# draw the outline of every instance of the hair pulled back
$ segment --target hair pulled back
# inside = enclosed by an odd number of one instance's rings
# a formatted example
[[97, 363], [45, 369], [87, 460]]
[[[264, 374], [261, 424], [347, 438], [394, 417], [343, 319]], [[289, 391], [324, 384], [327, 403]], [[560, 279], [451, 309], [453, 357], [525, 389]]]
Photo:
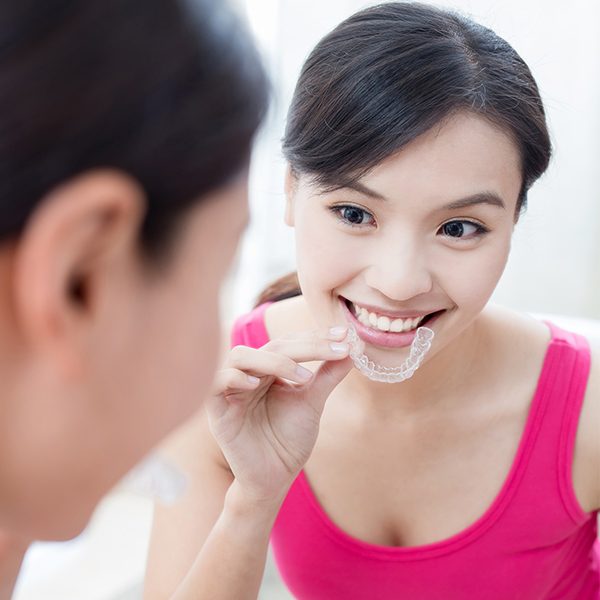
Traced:
[[282, 151], [294, 171], [312, 176], [325, 187], [337, 187], [356, 180], [382, 161], [434, 126], [463, 109], [486, 118], [511, 136], [520, 151], [523, 180], [517, 211], [525, 205], [527, 191], [548, 166], [551, 148], [542, 101], [535, 81], [528, 67], [512, 47], [492, 31], [459, 14], [419, 3], [392, 2], [367, 8], [346, 19], [318, 43], [303, 66], [289, 110]]
[[[420, 3], [390, 2], [362, 10], [342, 22], [319, 42], [306, 60], [297, 83], [289, 111], [283, 142], [283, 153], [294, 173], [307, 175], [326, 190], [333, 190], [356, 181], [381, 162], [433, 127], [461, 111], [470, 111], [485, 118], [511, 136], [521, 155], [522, 184], [517, 203], [517, 215], [526, 207], [528, 189], [547, 169], [551, 155], [551, 146], [544, 109], [537, 85], [527, 65], [510, 45], [491, 30], [460, 14]], [[291, 274], [270, 285], [260, 296], [258, 302], [283, 299], [300, 293], [297, 274]]]

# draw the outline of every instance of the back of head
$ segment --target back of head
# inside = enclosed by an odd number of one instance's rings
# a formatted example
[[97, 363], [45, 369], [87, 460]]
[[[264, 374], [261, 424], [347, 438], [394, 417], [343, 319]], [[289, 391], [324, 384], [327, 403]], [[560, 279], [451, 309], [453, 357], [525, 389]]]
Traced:
[[527, 189], [547, 168], [551, 151], [543, 106], [537, 87], [528, 67], [511, 46], [492, 31], [459, 14], [418, 3], [391, 2], [365, 9], [346, 19], [318, 43], [303, 67], [289, 112], [283, 147], [285, 155], [293, 170], [313, 176], [323, 185], [337, 187], [355, 180], [414, 139], [459, 111], [471, 111], [486, 118], [512, 136], [521, 154], [524, 181], [517, 209], [524, 207]]
[[122, 169], [138, 180], [147, 196], [147, 212], [142, 233], [144, 250], [157, 251], [167, 239], [176, 217], [198, 198], [226, 182], [242, 168], [248, 159], [251, 140], [265, 112], [267, 100], [265, 76], [249, 35], [224, 4], [205, 0], [50, 0], [41, 3], [30, 0], [6, 0], [0, 8], [0, 226], [0, 240], [17, 236], [43, 195], [60, 182], [95, 166]]

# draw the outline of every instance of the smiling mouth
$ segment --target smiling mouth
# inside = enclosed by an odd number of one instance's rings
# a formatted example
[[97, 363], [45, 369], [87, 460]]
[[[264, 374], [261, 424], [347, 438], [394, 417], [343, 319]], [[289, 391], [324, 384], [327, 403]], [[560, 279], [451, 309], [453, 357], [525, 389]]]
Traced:
[[430, 321], [444, 312], [445, 308], [422, 316], [411, 318], [392, 318], [385, 315], [380, 315], [356, 304], [347, 299], [340, 296], [349, 310], [359, 322], [371, 329], [387, 333], [409, 333], [414, 332], [417, 328], [425, 325]]

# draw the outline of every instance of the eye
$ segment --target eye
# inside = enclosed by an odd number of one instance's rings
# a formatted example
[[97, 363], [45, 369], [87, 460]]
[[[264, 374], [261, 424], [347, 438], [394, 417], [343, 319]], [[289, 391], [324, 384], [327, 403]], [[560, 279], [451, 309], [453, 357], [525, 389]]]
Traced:
[[372, 225], [375, 223], [373, 215], [364, 209], [353, 205], [337, 205], [329, 208], [343, 223], [352, 227], [358, 227], [366, 225]]
[[441, 233], [449, 238], [464, 239], [469, 239], [467, 240], [483, 236], [490, 231], [482, 225], [476, 222], [465, 220], [455, 220], [445, 223], [440, 229]]

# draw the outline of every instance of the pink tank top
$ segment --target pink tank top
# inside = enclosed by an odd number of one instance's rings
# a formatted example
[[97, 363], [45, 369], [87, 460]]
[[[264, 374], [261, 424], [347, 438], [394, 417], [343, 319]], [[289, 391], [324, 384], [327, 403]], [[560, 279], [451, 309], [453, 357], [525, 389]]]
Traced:
[[[387, 547], [364, 542], [345, 533], [326, 515], [302, 470], [293, 483], [281, 508], [271, 534], [271, 543], [281, 576], [297, 600], [600, 600], [600, 543], [597, 539], [597, 513], [584, 513], [573, 491], [571, 470], [576, 432], [590, 365], [590, 351], [585, 338], [548, 323], [552, 336], [519, 446], [510, 471], [499, 493], [485, 513], [466, 529], [442, 541], [414, 547]], [[265, 304], [237, 320], [232, 333], [232, 342], [258, 348], [269, 341], [264, 321]]]

